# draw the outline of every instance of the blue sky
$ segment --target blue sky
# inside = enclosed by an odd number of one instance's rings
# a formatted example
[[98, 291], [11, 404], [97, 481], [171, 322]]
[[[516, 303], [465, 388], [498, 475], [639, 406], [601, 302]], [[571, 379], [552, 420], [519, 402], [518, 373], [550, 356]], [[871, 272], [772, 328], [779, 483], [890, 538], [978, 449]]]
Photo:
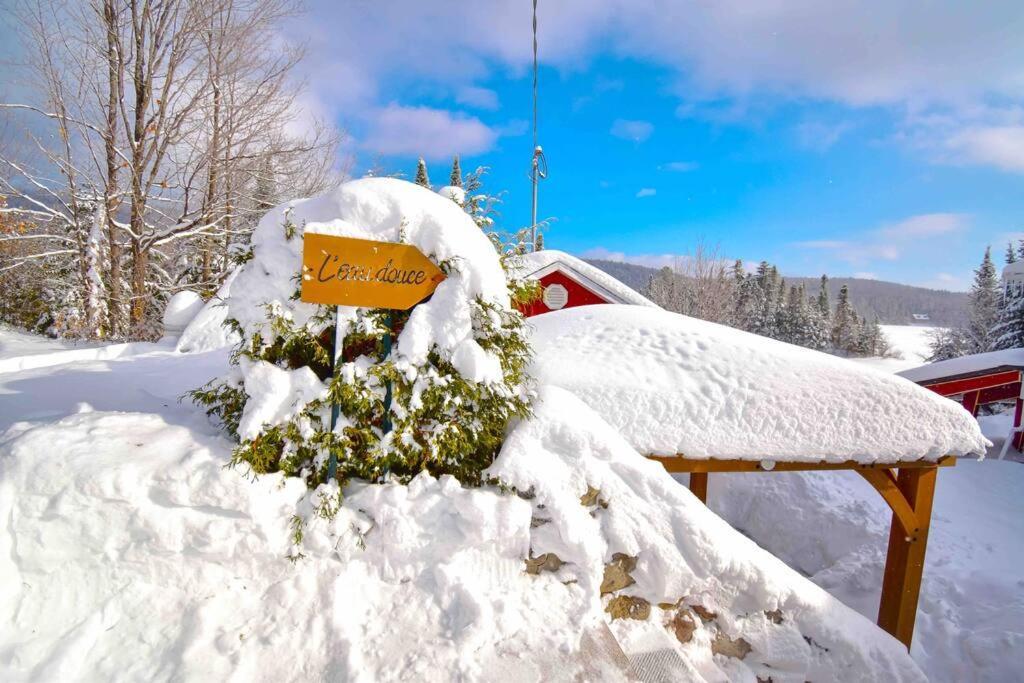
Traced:
[[[1024, 237], [1024, 33], [1024, 9], [1018, 3], [866, 2], [689, 3], [683, 2], [540, 2], [540, 139], [549, 159], [550, 177], [541, 186], [540, 215], [552, 219], [546, 244], [575, 253], [660, 266], [704, 243], [726, 258], [768, 259], [791, 275], [857, 275], [950, 289], [965, 289], [987, 243], [1001, 256], [1007, 239]], [[344, 154], [354, 176], [374, 167], [413, 174], [417, 155], [426, 156], [435, 185], [445, 183], [452, 153], [461, 153], [463, 168], [490, 166], [487, 188], [503, 192], [500, 222], [508, 230], [528, 224], [531, 96], [529, 2], [456, 4], [399, 2], [314, 3], [293, 30], [309, 43], [307, 114], [331, 118], [349, 133]]]

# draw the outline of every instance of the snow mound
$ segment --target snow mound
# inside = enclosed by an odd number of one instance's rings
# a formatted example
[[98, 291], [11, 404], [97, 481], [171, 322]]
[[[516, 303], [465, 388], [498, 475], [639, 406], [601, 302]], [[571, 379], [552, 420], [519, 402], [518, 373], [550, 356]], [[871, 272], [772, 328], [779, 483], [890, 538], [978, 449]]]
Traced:
[[653, 308], [630, 306], [589, 306], [557, 311], [529, 319], [535, 356], [531, 372], [540, 382], [569, 389], [620, 431], [634, 448], [644, 454], [683, 454], [691, 458], [740, 458], [756, 460], [892, 462], [985, 452], [987, 442], [974, 419], [960, 406], [906, 380], [832, 356]]
[[[254, 481], [223, 466], [230, 456], [230, 443], [152, 413], [82, 411], [52, 422], [14, 424], [0, 439], [0, 603], [12, 607], [0, 617], [0, 678], [7, 681], [88, 679], [105, 680], [617, 680], [628, 665], [658, 652], [689, 679], [860, 680], [923, 680], [902, 645], [780, 563], [716, 517], [656, 465], [643, 459], [578, 399], [553, 387], [543, 392], [536, 417], [515, 426], [491, 473], [533, 496], [530, 500], [492, 487], [465, 489], [450, 477], [418, 476], [409, 486], [352, 484], [334, 521], [319, 520], [308, 527], [301, 559], [289, 563], [290, 517], [307, 488], [300, 480], [271, 474]], [[617, 551], [637, 558], [630, 585], [613, 592], [650, 601], [648, 617], [610, 622], [615, 638], [596, 648], [593, 634], [608, 633], [606, 607], [614, 597], [599, 595], [605, 566]], [[553, 552], [567, 564], [530, 575], [524, 559]], [[711, 654], [712, 642], [749, 646], [742, 658]], [[706, 621], [687, 609], [655, 605], [678, 601], [703, 608]], [[691, 638], [682, 644], [680, 619], [693, 626]], [[598, 490], [591, 501], [580, 501], [590, 486]]]
[[226, 324], [228, 309], [226, 301], [230, 295], [232, 285], [239, 271], [236, 269], [229, 274], [215, 296], [211, 298], [195, 316], [181, 334], [176, 346], [176, 350], [183, 353], [199, 353], [237, 344], [240, 340], [240, 336]]
[[[415, 364], [422, 363], [432, 342], [451, 356], [461, 344], [476, 344], [472, 340], [471, 303], [477, 298], [506, 308], [510, 305], [505, 278], [497, 254], [489, 240], [457, 204], [416, 184], [389, 178], [366, 178], [345, 183], [322, 196], [286, 203], [266, 213], [252, 236], [253, 258], [241, 268], [227, 298], [229, 316], [239, 322], [247, 336], [260, 331], [265, 339], [270, 337], [267, 307], [293, 320], [296, 325], [306, 325], [320, 307], [292, 299], [298, 288], [297, 274], [301, 271], [302, 232], [412, 244], [437, 263], [450, 262], [448, 278], [437, 287], [430, 301], [416, 307], [398, 340], [397, 352]], [[295, 234], [289, 237], [284, 228], [287, 219], [295, 225]], [[357, 309], [344, 307], [348, 316]]]
[[184, 290], [173, 295], [168, 302], [163, 312], [162, 321], [167, 335], [178, 336], [191, 322], [203, 307], [203, 301], [198, 293], [188, 290]]

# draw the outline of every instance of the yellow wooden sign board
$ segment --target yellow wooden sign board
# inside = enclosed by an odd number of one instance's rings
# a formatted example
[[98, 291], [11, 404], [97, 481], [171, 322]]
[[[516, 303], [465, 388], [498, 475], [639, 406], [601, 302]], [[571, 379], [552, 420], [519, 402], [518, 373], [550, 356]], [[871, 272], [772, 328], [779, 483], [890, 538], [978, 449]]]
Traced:
[[301, 300], [310, 303], [405, 310], [417, 304], [431, 294], [445, 277], [442, 271], [417, 248], [410, 245], [309, 233], [304, 234]]

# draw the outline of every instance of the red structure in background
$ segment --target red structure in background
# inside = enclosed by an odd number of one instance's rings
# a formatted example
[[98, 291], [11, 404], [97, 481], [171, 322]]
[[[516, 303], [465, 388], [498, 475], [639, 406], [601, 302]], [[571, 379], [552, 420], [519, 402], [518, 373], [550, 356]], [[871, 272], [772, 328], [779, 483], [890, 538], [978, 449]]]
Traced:
[[[567, 298], [566, 303], [558, 308], [568, 308], [585, 305], [616, 303], [590, 289], [560, 270], [553, 270], [552, 272], [537, 278], [542, 287], [542, 291], [547, 290], [553, 285], [561, 286], [566, 290]], [[527, 317], [549, 312], [556, 309], [549, 305], [543, 296], [532, 302], [519, 306], [520, 311]], [[546, 298], [550, 301], [552, 297], [550, 295]]]
[[650, 306], [655, 305], [630, 287], [598, 268], [572, 255], [556, 250], [542, 250], [521, 255], [515, 268], [515, 273], [518, 278], [538, 281], [542, 289], [542, 296], [531, 303], [519, 306], [519, 310], [527, 317], [538, 315], [566, 308], [599, 304], [620, 304]]
[[898, 373], [903, 376], [941, 395], [959, 401], [964, 408], [976, 416], [981, 405], [1014, 400], [1015, 404], [1012, 444], [1016, 450], [1021, 451], [1024, 444], [1024, 433], [1016, 430], [1021, 426], [1023, 402], [1021, 396], [1023, 366], [1018, 365], [1018, 349], [1008, 352], [995, 352], [945, 361]]

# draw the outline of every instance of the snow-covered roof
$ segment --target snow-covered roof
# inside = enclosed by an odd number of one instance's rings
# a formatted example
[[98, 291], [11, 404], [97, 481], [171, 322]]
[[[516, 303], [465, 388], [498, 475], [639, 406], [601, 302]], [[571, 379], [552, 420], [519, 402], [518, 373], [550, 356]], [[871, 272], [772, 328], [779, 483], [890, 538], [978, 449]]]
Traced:
[[917, 383], [981, 373], [999, 368], [1024, 368], [1024, 348], [1018, 348], [970, 355], [948, 360], [936, 362], [905, 370], [897, 374], [907, 379]]
[[572, 391], [616, 428], [641, 453], [706, 458], [815, 462], [824, 461], [895, 462], [983, 452], [987, 443], [973, 417], [956, 404], [905, 379], [836, 357], [655, 308], [630, 306], [595, 306], [560, 310], [530, 319], [534, 357], [532, 372], [539, 383], [556, 385]]
[[587, 287], [593, 289], [616, 303], [655, 307], [657, 305], [614, 277], [576, 257], [559, 250], [544, 249], [526, 254], [518, 258], [511, 270], [512, 275], [522, 279], [529, 278], [538, 279], [558, 268]]
[[1013, 263], [1007, 264], [1003, 269], [1002, 274], [1003, 280], [1008, 279], [1008, 276], [1019, 276], [1024, 275], [1024, 260], [1019, 260]]

